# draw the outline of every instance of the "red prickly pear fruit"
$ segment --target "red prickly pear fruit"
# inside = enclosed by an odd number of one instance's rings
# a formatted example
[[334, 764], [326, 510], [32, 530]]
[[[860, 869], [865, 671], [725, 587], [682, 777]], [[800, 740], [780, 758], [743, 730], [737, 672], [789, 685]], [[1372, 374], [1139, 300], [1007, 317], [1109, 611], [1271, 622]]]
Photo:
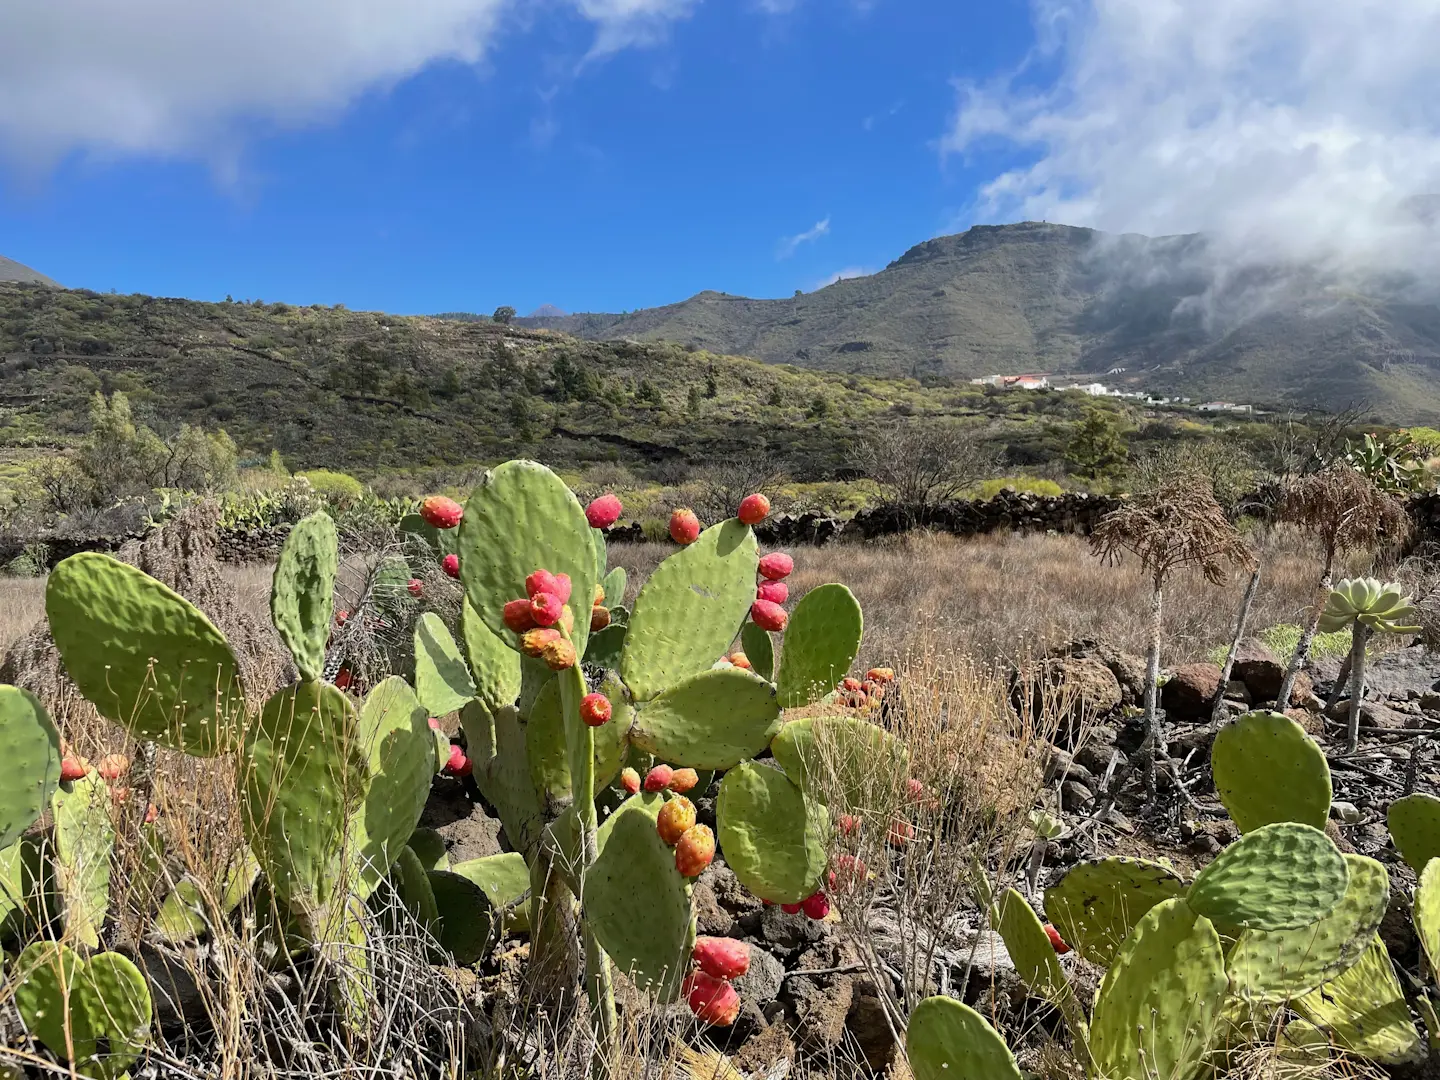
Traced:
[[544, 569], [539, 569], [528, 575], [525, 581], [525, 587], [527, 596], [533, 599], [538, 593], [549, 593], [553, 595], [558, 595], [557, 576]]
[[775, 552], [763, 556], [759, 561], [759, 571], [761, 576], [771, 581], [779, 581], [787, 577], [793, 572], [794, 564], [792, 557], [784, 552]]
[[550, 669], [554, 671], [562, 671], [567, 670], [575, 665], [578, 659], [575, 648], [572, 642], [562, 637], [547, 643], [542, 650], [541, 657]]
[[676, 796], [665, 803], [660, 810], [657, 819], [657, 830], [662, 840], [668, 845], [675, 846], [685, 833], [696, 824], [696, 809], [690, 801], [682, 796]]
[[782, 912], [793, 915], [801, 912], [802, 904], [796, 903], [794, 904], [782, 904], [781, 907]]
[[459, 524], [463, 515], [463, 508], [459, 503], [445, 496], [431, 495], [421, 503], [420, 515], [426, 523], [438, 529], [451, 529]]
[[143, 821], [145, 825], [154, 824], [158, 817], [158, 809], [155, 804], [151, 803], [147, 807]]
[[917, 804], [925, 802], [928, 794], [927, 789], [921, 781], [915, 778], [909, 778], [906, 782], [906, 794], [910, 801]]
[[550, 628], [537, 628], [525, 632], [521, 637], [521, 650], [524, 654], [533, 658], [542, 658], [546, 646], [561, 639], [560, 631]]
[[682, 794], [692, 790], [698, 783], [698, 774], [696, 770], [691, 768], [682, 768], [673, 771], [672, 777], [668, 787], [671, 791]]
[[432, 717], [427, 719], [427, 723], [430, 729], [438, 732], [442, 727], [441, 722], [438, 718]]
[[407, 590], [413, 597], [419, 597], [423, 594], [424, 588], [424, 584], [422, 580], [417, 578], [412, 578], [407, 583]]
[[888, 832], [887, 838], [891, 846], [901, 848], [914, 840], [916, 834], [913, 824], [897, 819], [891, 823]]
[[89, 765], [83, 757], [66, 756], [61, 763], [60, 779], [64, 782], [74, 782], [82, 779], [89, 773]]
[[565, 605], [555, 594], [540, 592], [532, 595], [530, 602], [531, 617], [536, 625], [542, 627], [551, 627], [560, 621]]
[[130, 766], [130, 762], [127, 756], [122, 754], [110, 754], [101, 758], [97, 765], [96, 770], [102, 778], [109, 782], [117, 780], [127, 772]]
[[869, 697], [878, 697], [882, 695], [883, 689], [881, 685], [871, 680], [866, 680], [861, 683], [860, 689]]
[[669, 524], [669, 534], [674, 542], [681, 545], [689, 545], [697, 540], [701, 531], [701, 523], [693, 511], [687, 508], [683, 508], [673, 511]]
[[702, 824], [696, 824], [687, 830], [680, 838], [676, 846], [676, 868], [684, 877], [691, 878], [698, 876], [712, 861], [715, 853], [716, 845], [713, 832], [709, 827]]
[[1043, 927], [1056, 953], [1060, 955], [1063, 955], [1071, 951], [1071, 947], [1065, 942], [1056, 928], [1051, 923], [1046, 923]]
[[749, 946], [745, 942], [728, 937], [698, 936], [692, 951], [692, 958], [702, 972], [716, 979], [727, 980], [743, 977], [748, 971], [750, 960]]
[[749, 660], [745, 653], [738, 651], [730, 655], [729, 660], [732, 666], [745, 670], [753, 670], [753, 666]]
[[336, 618], [337, 625], [344, 625], [349, 618], [349, 614], [348, 610], [341, 610], [336, 613], [335, 619]]
[[868, 669], [864, 678], [868, 681], [872, 681], [884, 685], [894, 681], [895, 677], [895, 671], [891, 668], [885, 667]]
[[351, 673], [348, 668], [342, 668], [336, 674], [333, 685], [338, 689], [345, 690], [351, 686], [353, 680]]
[[788, 613], [777, 604], [764, 600], [757, 600], [752, 604], [751, 613], [751, 618], [753, 622], [764, 630], [774, 632], [783, 631], [788, 622]]
[[592, 608], [590, 620], [590, 629], [592, 633], [596, 633], [604, 629], [610, 625], [611, 619], [611, 615], [609, 610], [601, 606], [596, 606]]
[[613, 493], [607, 493], [591, 501], [585, 509], [587, 520], [592, 528], [601, 529], [606, 529], [614, 525], [619, 519], [623, 512], [623, 505], [620, 499]]
[[673, 770], [671, 766], [661, 763], [650, 769], [645, 778], [644, 787], [647, 792], [659, 792], [667, 789], [673, 777]]
[[445, 771], [458, 777], [469, 776], [472, 770], [472, 764], [458, 744], [452, 744], [445, 767]]
[[801, 903], [801, 909], [808, 918], [818, 921], [823, 919], [829, 914], [830, 906], [826, 894], [822, 891], [818, 891]]
[[505, 626], [514, 632], [522, 634], [528, 630], [535, 628], [536, 624], [529, 599], [518, 599], [505, 603], [502, 615]]
[[555, 581], [556, 587], [554, 591], [563, 604], [567, 604], [571, 598], [573, 588], [572, 581], [568, 574], [563, 573], [555, 575]]
[[623, 769], [620, 775], [620, 779], [623, 789], [632, 795], [636, 794], [640, 791], [641, 785], [641, 779], [638, 773], [635, 769], [627, 767]]
[[862, 686], [860, 681], [851, 677], [843, 678], [840, 684], [840, 688], [845, 691], [855, 692], [861, 690]]
[[834, 869], [827, 875], [831, 891], [844, 892], [863, 882], [868, 874], [868, 869], [863, 860], [847, 853], [836, 855]]
[[769, 499], [764, 494], [757, 493], [746, 496], [740, 503], [737, 516], [743, 524], [752, 526], [760, 524], [769, 515], [771, 507]]
[[861, 826], [861, 821], [858, 816], [851, 814], [841, 814], [838, 820], [838, 830], [840, 835], [845, 836], [851, 836], [859, 833]]
[[768, 601], [777, 605], [786, 603], [788, 599], [788, 586], [782, 581], [763, 581], [757, 588], [757, 599]]
[[730, 1026], [739, 1014], [740, 998], [733, 985], [727, 981], [713, 977], [703, 971], [691, 973], [683, 983], [682, 988], [691, 1011], [699, 1019], [712, 1026]]
[[580, 703], [579, 710], [581, 719], [589, 727], [599, 727], [610, 721], [612, 714], [612, 707], [610, 701], [603, 693], [592, 693], [585, 696]]
[[458, 554], [451, 553], [444, 556], [441, 565], [444, 573], [453, 579], [458, 579], [460, 574], [460, 566]]

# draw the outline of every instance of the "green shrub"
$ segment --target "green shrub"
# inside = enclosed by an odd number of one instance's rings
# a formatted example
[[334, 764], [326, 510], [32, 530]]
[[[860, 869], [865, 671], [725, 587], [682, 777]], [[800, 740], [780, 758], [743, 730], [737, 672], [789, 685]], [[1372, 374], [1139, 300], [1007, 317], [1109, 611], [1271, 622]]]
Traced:
[[360, 500], [364, 495], [364, 485], [357, 479], [345, 473], [324, 469], [316, 469], [297, 474], [306, 480], [314, 491], [328, 502], [337, 505], [346, 505]]
[[1008, 488], [1020, 493], [1026, 493], [1041, 496], [1059, 496], [1065, 493], [1059, 484], [1051, 480], [1022, 476], [1017, 477], [999, 477], [985, 481], [972, 490], [973, 497], [983, 500], [992, 499], [1002, 491]]
[[[1278, 624], [1260, 630], [1255, 636], [1284, 664], [1293, 654], [1302, 632], [1301, 627], [1291, 624]], [[1317, 632], [1308, 655], [1313, 659], [1342, 658], [1350, 651], [1351, 635], [1348, 631], [1339, 631], [1331, 633]], [[1214, 647], [1207, 656], [1209, 660], [1218, 665], [1223, 665], [1229, 646], [1222, 644]]]

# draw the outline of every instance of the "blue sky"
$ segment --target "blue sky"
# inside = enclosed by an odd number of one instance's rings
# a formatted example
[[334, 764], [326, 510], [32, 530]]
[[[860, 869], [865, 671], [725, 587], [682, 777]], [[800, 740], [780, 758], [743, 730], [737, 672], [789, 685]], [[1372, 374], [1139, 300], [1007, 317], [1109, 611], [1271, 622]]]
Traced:
[[620, 310], [671, 302], [708, 288], [762, 297], [813, 289], [835, 274], [878, 269], [916, 242], [969, 224], [979, 181], [994, 172], [993, 155], [945, 156], [939, 147], [956, 106], [954, 79], [987, 79], [1018, 64], [1034, 41], [1028, 7], [1013, 0], [801, 0], [793, 5], [704, 0], [658, 26], [596, 49], [607, 28], [578, 10], [556, 5], [502, 20], [475, 64], [439, 57], [388, 86], [379, 80], [321, 116], [291, 126], [267, 117], [227, 118], [223, 146], [113, 148], [80, 141], [29, 156], [12, 153], [0, 184], [0, 251], [72, 286], [218, 299], [225, 295], [414, 312], [557, 304], [568, 310]]

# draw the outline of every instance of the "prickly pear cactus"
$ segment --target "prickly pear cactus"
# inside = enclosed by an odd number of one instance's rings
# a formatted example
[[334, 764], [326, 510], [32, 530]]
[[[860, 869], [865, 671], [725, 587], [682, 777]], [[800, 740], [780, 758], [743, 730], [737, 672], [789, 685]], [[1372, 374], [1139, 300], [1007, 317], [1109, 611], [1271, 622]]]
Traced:
[[428, 828], [416, 828], [406, 844], [417, 856], [426, 870], [439, 869], [450, 869], [450, 863], [444, 838], [436, 830]]
[[0, 685], [0, 850], [9, 849], [49, 806], [59, 781], [61, 760], [59, 734], [39, 700], [27, 691], [8, 685]]
[[1420, 877], [1413, 901], [1412, 912], [1413, 924], [1428, 964], [1432, 979], [1440, 983], [1440, 859], [1433, 859], [1427, 864]]
[[29, 1031], [52, 1052], [71, 1063], [84, 1074], [116, 1079], [142, 1054], [149, 1035], [152, 1005], [148, 984], [133, 963], [121, 954], [105, 952], [83, 959], [66, 945], [39, 941], [25, 948], [16, 962], [15, 1003]]
[[775, 659], [773, 639], [768, 632], [752, 621], [747, 621], [741, 628], [741, 646], [756, 675], [767, 680], [773, 680]]
[[1147, 1077], [1184, 1077], [1192, 1074], [1210, 1048], [1218, 1024], [1227, 983], [1220, 940], [1211, 922], [1180, 898], [1161, 901], [1138, 921], [1102, 980], [1092, 1016], [1090, 1051], [1099, 1075], [1120, 1080], [1140, 1080]]
[[817, 890], [827, 861], [828, 815], [823, 805], [810, 799], [782, 772], [754, 762], [746, 762], [728, 771], [721, 783], [717, 806], [718, 839], [727, 864], [747, 890], [774, 903], [801, 903]]
[[1422, 872], [1431, 859], [1440, 856], [1440, 800], [1428, 794], [1416, 793], [1393, 801], [1388, 809], [1387, 822], [1392, 841], [1408, 865], [1418, 874]]
[[390, 880], [396, 896], [411, 918], [429, 933], [434, 934], [439, 926], [439, 912], [434, 890], [431, 886], [427, 871], [418, 855], [407, 847], [399, 855], [390, 870]]
[[529, 909], [521, 901], [526, 898], [530, 888], [529, 869], [522, 855], [513, 851], [454, 863], [449, 869], [479, 886], [486, 895], [493, 909], [498, 912], [505, 911], [505, 930], [510, 931], [525, 931], [529, 929]]
[[840, 811], [873, 805], [876, 785], [892, 786], [894, 777], [907, 775], [909, 767], [908, 751], [902, 742], [872, 722], [849, 716], [822, 716], [786, 722], [772, 740], [770, 750], [787, 775], [813, 800], [842, 804], [831, 808]]
[[521, 657], [484, 622], [467, 600], [463, 603], [460, 621], [460, 632], [470, 670], [475, 686], [475, 697], [491, 712], [513, 704], [519, 694], [521, 678]]
[[630, 737], [632, 744], [675, 766], [702, 769], [728, 769], [763, 752], [780, 728], [780, 710], [775, 687], [760, 677], [738, 668], [718, 668], [694, 674], [646, 702], [638, 711]]
[[860, 606], [849, 589], [841, 584], [826, 584], [811, 590], [797, 604], [786, 627], [776, 683], [781, 705], [785, 708], [799, 708], [813, 703], [835, 688], [855, 661], [863, 632], [863, 619]]
[[1162, 864], [1134, 858], [1115, 856], [1076, 864], [1057, 883], [1046, 890], [1044, 899], [1046, 913], [1066, 942], [1088, 961], [1103, 966], [1109, 965], [1125, 939], [1141, 918], [1159, 902], [1184, 894], [1185, 884], [1175, 872]]
[[1326, 1032], [1335, 1043], [1362, 1057], [1386, 1064], [1402, 1064], [1420, 1060], [1425, 1056], [1422, 1041], [1412, 1019], [1388, 952], [1377, 934], [1371, 941], [1361, 959], [1336, 978], [1317, 989], [1293, 1001], [1293, 1008], [1304, 1018]]
[[523, 852], [530, 852], [539, 839], [545, 823], [544, 807], [539, 793], [532, 780], [526, 749], [526, 732], [515, 706], [505, 706], [492, 713], [477, 700], [467, 705], [460, 715], [477, 784], [487, 800], [496, 808], [511, 844]]
[[1018, 975], [1034, 993], [1058, 1007], [1070, 1027], [1076, 1054], [1084, 1062], [1088, 1033], [1084, 1011], [1062, 968], [1054, 946], [1035, 912], [1014, 888], [1005, 890], [996, 900], [990, 918], [1000, 934]]
[[429, 871], [427, 876], [438, 915], [438, 939], [442, 948], [452, 955], [459, 966], [470, 966], [482, 959], [493, 942], [492, 909], [485, 892], [474, 882], [452, 871]]
[[1259, 711], [1250, 713], [1220, 730], [1213, 743], [1212, 766], [1217, 793], [1242, 834], [1275, 822], [1298, 822], [1322, 830], [1328, 818], [1332, 795], [1331, 775], [1323, 751], [1298, 723], [1280, 713]]
[[734, 518], [705, 530], [696, 542], [666, 558], [639, 590], [630, 618], [619, 670], [637, 702], [646, 702], [687, 677], [708, 669], [733, 641], [754, 600], [759, 551], [752, 531]]
[[182, 877], [163, 901], [151, 929], [161, 939], [173, 943], [191, 939], [205, 932], [217, 921], [229, 916], [250, 892], [260, 872], [260, 867], [247, 845], [241, 845], [231, 856], [219, 879], [219, 893], [212, 893], [208, 887], [189, 874]]
[[432, 612], [424, 612], [417, 621], [414, 630], [415, 694], [430, 715], [440, 717], [459, 710], [477, 696], [475, 683], [455, 641], [439, 616]]
[[321, 676], [333, 612], [333, 594], [338, 565], [338, 538], [333, 520], [324, 511], [318, 511], [294, 524], [282, 548], [272, 580], [271, 609], [273, 624], [292, 655], [302, 680], [315, 680]]
[[1290, 930], [1270, 931], [1247, 930], [1241, 933], [1226, 960], [1232, 993], [1253, 1004], [1278, 1004], [1306, 993], [1341, 974], [1362, 957], [1382, 922], [1389, 900], [1389, 877], [1382, 863], [1353, 853], [1344, 856], [1349, 872], [1349, 883], [1342, 901], [1330, 915], [1311, 925]]
[[374, 687], [364, 701], [358, 717], [357, 734], [360, 750], [368, 760], [369, 782], [362, 801], [350, 818], [345, 837], [358, 871], [354, 887], [362, 898], [383, 877], [415, 831], [429, 794], [434, 767], [434, 737], [428, 725], [427, 712], [405, 680], [393, 675]]
[[915, 1080], [1020, 1080], [1022, 1075], [1005, 1041], [981, 1015], [962, 1003], [950, 998], [937, 996], [922, 1000], [912, 1013], [906, 1034], [906, 1051]]
[[1289, 930], [1313, 924], [1331, 914], [1343, 899], [1348, 885], [1348, 868], [1338, 849], [1324, 833], [1308, 825], [1284, 822], [1259, 827], [1228, 847], [1198, 874], [1185, 896], [1189, 904], [1197, 912], [1221, 925], [1263, 930]]
[[100, 714], [126, 728], [134, 737], [197, 756], [215, 756], [235, 744], [244, 714], [244, 696], [235, 659], [223, 635], [201, 612], [174, 591], [135, 568], [101, 553], [80, 553], [62, 561], [48, 577], [45, 607], [52, 635], [70, 677]]
[[53, 834], [55, 889], [59, 900], [66, 932], [74, 940], [91, 948], [98, 947], [100, 930], [109, 909], [112, 854], [115, 842], [115, 831], [111, 816], [111, 793], [105, 782], [95, 771], [81, 779], [60, 788], [53, 801], [54, 827]]

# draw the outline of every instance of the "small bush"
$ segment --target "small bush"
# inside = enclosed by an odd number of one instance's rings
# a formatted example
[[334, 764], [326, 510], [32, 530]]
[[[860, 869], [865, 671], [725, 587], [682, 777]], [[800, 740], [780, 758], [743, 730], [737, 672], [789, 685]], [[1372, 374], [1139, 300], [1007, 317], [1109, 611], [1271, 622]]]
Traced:
[[298, 474], [308, 481], [312, 489], [328, 502], [337, 505], [343, 505], [359, 501], [364, 495], [364, 486], [359, 480], [345, 473], [324, 469], [317, 469]]
[[1021, 476], [1019, 477], [997, 477], [985, 481], [972, 490], [973, 497], [983, 500], [992, 499], [1002, 491], [1008, 488], [1020, 493], [1026, 493], [1041, 496], [1061, 496], [1065, 490], [1052, 480]]

